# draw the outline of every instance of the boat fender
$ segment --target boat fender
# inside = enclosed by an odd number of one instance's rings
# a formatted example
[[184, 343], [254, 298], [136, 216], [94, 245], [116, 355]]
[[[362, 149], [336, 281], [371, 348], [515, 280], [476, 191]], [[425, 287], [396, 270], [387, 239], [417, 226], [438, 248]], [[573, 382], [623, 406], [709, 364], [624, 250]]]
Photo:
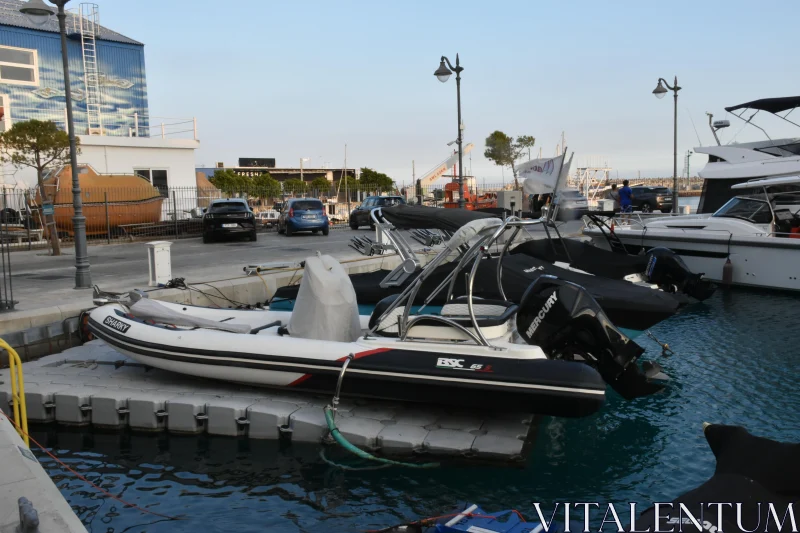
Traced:
[[730, 257], [728, 257], [723, 267], [722, 278], [722, 284], [727, 288], [731, 286], [733, 277], [733, 266], [731, 262]]

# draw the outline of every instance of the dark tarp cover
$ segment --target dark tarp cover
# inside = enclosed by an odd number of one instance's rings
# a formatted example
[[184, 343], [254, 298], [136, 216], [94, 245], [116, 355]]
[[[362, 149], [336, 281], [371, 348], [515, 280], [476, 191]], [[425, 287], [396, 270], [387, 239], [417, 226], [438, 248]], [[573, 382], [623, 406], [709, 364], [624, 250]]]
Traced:
[[621, 280], [627, 275], [643, 273], [647, 266], [648, 259], [645, 255], [639, 256], [628, 255], [602, 249], [596, 246], [573, 239], [554, 239], [536, 239], [525, 242], [513, 248], [510, 254], [525, 254], [552, 263], [556, 261], [568, 263], [573, 267], [595, 275]]
[[[679, 503], [683, 503], [696, 520], [709, 522], [718, 531], [792, 531], [793, 525], [790, 517], [786, 516], [781, 530], [777, 527], [774, 516], [770, 516], [768, 504], [772, 504], [779, 521], [783, 520], [790, 504], [794, 504], [795, 512], [800, 499], [800, 443], [783, 443], [752, 435], [744, 428], [738, 426], [710, 425], [705, 429], [705, 436], [716, 458], [717, 463], [714, 475], [705, 483], [673, 500], [671, 506], [662, 506], [657, 527], [654, 507], [647, 509], [635, 522], [635, 531], [698, 531], [694, 525], [686, 522], [687, 514], [679, 515]], [[741, 524], [738, 525], [736, 503], [741, 503]], [[722, 524], [718, 524], [718, 511], [722, 508]], [[674, 521], [682, 518], [685, 522], [679, 525]], [[724, 504], [708, 506], [709, 502]], [[672, 522], [666, 518], [667, 513], [671, 515]], [[699, 517], [702, 508], [704, 518]], [[715, 531], [709, 527], [704, 531]]]
[[[618, 327], [639, 330], [647, 329], [677, 313], [690, 300], [685, 295], [668, 293], [634, 285], [628, 282], [602, 278], [566, 270], [546, 262], [523, 254], [506, 256], [503, 261], [503, 286], [506, 298], [518, 304], [527, 289], [541, 274], [549, 274], [583, 286], [597, 301], [612, 322]], [[410, 279], [403, 286], [383, 289], [378, 285], [390, 271], [379, 270], [371, 273], [355, 274], [349, 277], [353, 283], [358, 303], [362, 305], [374, 305], [387, 296], [400, 293], [414, 278]], [[487, 299], [500, 299], [496, 281], [497, 259], [483, 259], [475, 278], [473, 293], [476, 297]], [[455, 262], [441, 266], [427, 279], [413, 305], [421, 305], [423, 301], [455, 267]], [[278, 288], [275, 294], [276, 299], [296, 299], [298, 289], [297, 285]], [[454, 290], [455, 296], [466, 295], [465, 277], [460, 275]], [[431, 305], [443, 305], [446, 294], [446, 288], [432, 301]]]
[[730, 112], [741, 109], [748, 109], [763, 110], [774, 114], [783, 111], [800, 107], [800, 96], [795, 96], [791, 97], [784, 97], [761, 99], [734, 106], [725, 108], [726, 111]]
[[499, 218], [495, 215], [463, 209], [451, 209], [421, 206], [402, 205], [380, 209], [384, 216], [391, 224], [400, 229], [436, 229], [454, 232], [472, 220], [487, 218]]

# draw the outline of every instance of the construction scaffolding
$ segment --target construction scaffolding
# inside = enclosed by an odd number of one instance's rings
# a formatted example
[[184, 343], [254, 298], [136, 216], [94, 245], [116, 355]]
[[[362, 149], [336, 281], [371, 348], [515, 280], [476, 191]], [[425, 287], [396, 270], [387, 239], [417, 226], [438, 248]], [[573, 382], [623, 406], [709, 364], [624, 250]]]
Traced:
[[570, 186], [576, 188], [591, 202], [595, 201], [602, 198], [604, 194], [604, 190], [610, 179], [610, 171], [613, 169], [608, 165], [607, 158], [603, 156], [592, 156], [586, 159], [585, 166], [576, 168], [574, 175], [569, 178], [568, 182]]

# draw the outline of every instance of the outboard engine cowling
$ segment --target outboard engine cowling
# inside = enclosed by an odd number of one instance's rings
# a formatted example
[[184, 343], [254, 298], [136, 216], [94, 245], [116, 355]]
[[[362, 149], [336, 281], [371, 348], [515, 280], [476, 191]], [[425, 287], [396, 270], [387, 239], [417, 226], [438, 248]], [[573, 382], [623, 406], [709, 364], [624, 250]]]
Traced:
[[657, 247], [649, 250], [646, 254], [648, 261], [644, 274], [649, 282], [657, 285], [667, 292], [680, 291], [698, 300], [703, 301], [712, 295], [717, 288], [712, 282], [702, 279], [703, 273], [695, 274], [688, 268], [682, 258], [667, 248]]
[[663, 383], [650, 380], [650, 374], [662, 376], [657, 365], [652, 365], [647, 373], [642, 373], [635, 362], [645, 350], [632, 341], [613, 325], [594, 298], [582, 286], [548, 275], [542, 275], [528, 289], [522, 298], [516, 320], [518, 333], [528, 344], [540, 346], [550, 358], [584, 362], [596, 368], [606, 382], [627, 400], [655, 393], [663, 389]]

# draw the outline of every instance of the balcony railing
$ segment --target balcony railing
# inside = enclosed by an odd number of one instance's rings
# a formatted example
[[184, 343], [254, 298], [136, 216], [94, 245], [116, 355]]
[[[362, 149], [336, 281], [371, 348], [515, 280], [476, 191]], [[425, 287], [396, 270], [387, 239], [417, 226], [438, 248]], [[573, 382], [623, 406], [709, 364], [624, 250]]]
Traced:
[[[198, 140], [197, 117], [184, 118], [153, 116], [138, 113], [128, 114], [103, 113], [102, 117], [103, 125], [103, 135], [112, 136], [144, 137], [170, 139], [189, 139]], [[63, 131], [67, 131], [66, 107], [63, 112], [50, 119]], [[79, 115], [74, 121], [77, 135], [89, 135], [85, 120], [79, 120]]]

